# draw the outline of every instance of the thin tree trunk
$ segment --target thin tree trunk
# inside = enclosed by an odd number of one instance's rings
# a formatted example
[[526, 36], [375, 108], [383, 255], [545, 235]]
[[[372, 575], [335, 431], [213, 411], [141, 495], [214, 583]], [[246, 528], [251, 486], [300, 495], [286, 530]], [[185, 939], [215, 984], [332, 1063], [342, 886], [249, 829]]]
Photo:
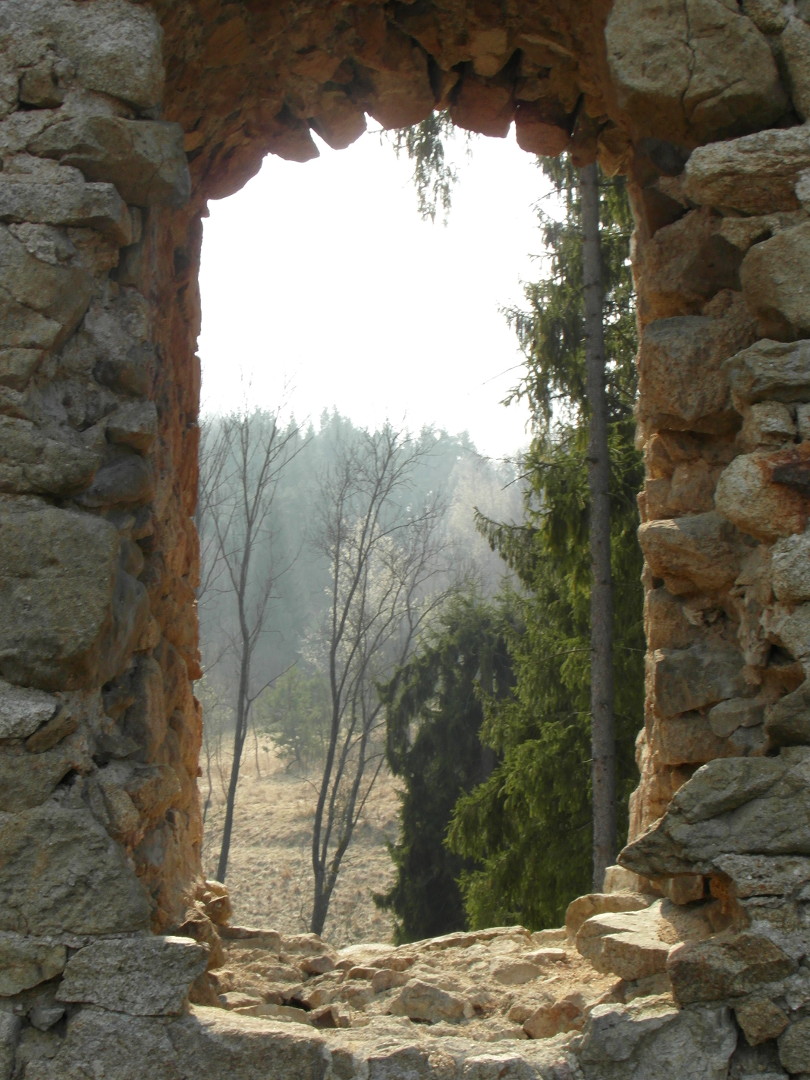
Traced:
[[598, 892], [602, 888], [605, 870], [615, 859], [617, 838], [615, 738], [612, 645], [612, 577], [611, 573], [608, 423], [608, 413], [605, 386], [605, 353], [603, 323], [603, 292], [599, 226], [599, 175], [596, 163], [581, 169], [580, 176], [583, 240], [583, 269], [586, 357], [586, 382], [589, 418], [588, 478], [590, 501], [589, 535], [592, 578], [590, 614], [591, 618], [591, 719], [593, 830], [593, 889]]

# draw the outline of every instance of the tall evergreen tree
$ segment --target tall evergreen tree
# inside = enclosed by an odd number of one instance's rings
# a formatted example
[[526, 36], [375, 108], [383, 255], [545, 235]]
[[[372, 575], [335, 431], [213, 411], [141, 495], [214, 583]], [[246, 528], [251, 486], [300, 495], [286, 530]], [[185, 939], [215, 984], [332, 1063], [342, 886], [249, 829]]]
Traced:
[[491, 605], [470, 594], [455, 598], [440, 618], [440, 623], [414, 655], [381, 690], [387, 725], [387, 759], [392, 772], [402, 779], [400, 840], [389, 848], [398, 876], [388, 893], [375, 897], [379, 906], [396, 913], [395, 940], [399, 944], [462, 929], [467, 925], [458, 879], [462, 872], [473, 869], [474, 861], [450, 852], [443, 841], [456, 799], [485, 780], [496, 762], [493, 752], [479, 741], [484, 698], [500, 697], [511, 688], [511, 662], [505, 644], [511, 616], [506, 604]]
[[[583, 277], [582, 206], [579, 178], [569, 160], [543, 164], [556, 186], [563, 214], [543, 219], [543, 234], [550, 257], [549, 276], [525, 289], [530, 310], [508, 312], [527, 358], [527, 374], [514, 394], [529, 400], [536, 430], [523, 466], [530, 487], [524, 524], [514, 528], [483, 519], [481, 526], [527, 588], [518, 599], [524, 630], [510, 641], [517, 683], [514, 698], [491, 707], [482, 734], [503, 758], [487, 782], [458, 803], [450, 833], [450, 844], [460, 855], [480, 854], [483, 867], [466, 875], [463, 884], [468, 912], [474, 925], [516, 919], [542, 926], [559, 919], [568, 900], [590, 886], [593, 846], [590, 724], [592, 673], [591, 611], [592, 565], [589, 550], [592, 500], [588, 482], [589, 410]], [[607, 360], [604, 369], [610, 507], [610, 561], [616, 599], [609, 620], [615, 645], [610, 671], [618, 689], [615, 704], [618, 784], [609, 809], [619, 813], [633, 776], [632, 750], [643, 701], [640, 554], [636, 540], [635, 494], [641, 481], [640, 462], [633, 448], [635, 321], [628, 261], [630, 214], [621, 180], [600, 180], [601, 263], [604, 275], [602, 315]]]

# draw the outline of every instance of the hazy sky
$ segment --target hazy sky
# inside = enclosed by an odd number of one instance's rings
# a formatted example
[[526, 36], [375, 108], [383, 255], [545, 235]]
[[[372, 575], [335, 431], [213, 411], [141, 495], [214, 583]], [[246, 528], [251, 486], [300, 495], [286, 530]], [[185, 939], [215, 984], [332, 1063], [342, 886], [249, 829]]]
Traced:
[[203, 321], [199, 347], [203, 368], [203, 410], [228, 411], [246, 399], [272, 410], [284, 401], [300, 421], [333, 405], [358, 424], [372, 426], [386, 420], [413, 430], [431, 424], [454, 433], [467, 429], [479, 449], [492, 456], [510, 455], [526, 442], [524, 409], [498, 404], [520, 377], [521, 355], [498, 307], [522, 302], [521, 282], [540, 273], [528, 256], [539, 251], [540, 239], [532, 206], [545, 191], [545, 182], [533, 159], [509, 140], [475, 138], [469, 160], [462, 138], [454, 146], [460, 174], [447, 227], [419, 220], [409, 162], [371, 132], [345, 151], [333, 152], [323, 145], [321, 158], [301, 165], [269, 156], [259, 174], [236, 196], [210, 204], [210, 218], [205, 221], [202, 274]]

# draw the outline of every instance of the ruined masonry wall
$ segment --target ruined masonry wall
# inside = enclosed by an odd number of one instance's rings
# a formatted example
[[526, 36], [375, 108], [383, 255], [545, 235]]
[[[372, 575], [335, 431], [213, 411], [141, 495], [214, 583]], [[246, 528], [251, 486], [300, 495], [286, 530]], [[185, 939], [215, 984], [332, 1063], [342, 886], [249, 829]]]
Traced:
[[[724, 932], [674, 947], [665, 958], [678, 1013], [600, 1005], [581, 1038], [514, 1066], [424, 1058], [417, 1074], [649, 1080], [677, 1044], [691, 1080], [810, 1077], [810, 532], [810, 6], [806, 0], [596, 0], [580, 5], [519, 0], [421, 3], [182, 0], [6, 0], [0, 7], [0, 1066], [0, 1080], [140, 1079], [146, 1054], [155, 1077], [400, 1077], [358, 1050], [204, 1015], [183, 1016], [186, 994], [211, 957], [189, 938], [173, 938], [199, 888], [200, 819], [196, 783], [201, 718], [189, 687], [198, 673], [194, 605], [198, 294], [196, 283], [204, 202], [239, 188], [268, 151], [303, 162], [317, 153], [310, 132], [341, 148], [363, 134], [367, 115], [386, 127], [415, 123], [440, 106], [470, 130], [503, 137], [514, 120], [521, 147], [628, 173], [638, 221], [635, 262], [641, 321], [639, 435], [648, 462], [640, 533], [647, 569], [648, 693], [624, 882], [665, 892], [672, 902], [722, 909]], [[617, 934], [593, 924], [589, 956], [616, 974]], [[214, 939], [199, 905], [196, 934]]]

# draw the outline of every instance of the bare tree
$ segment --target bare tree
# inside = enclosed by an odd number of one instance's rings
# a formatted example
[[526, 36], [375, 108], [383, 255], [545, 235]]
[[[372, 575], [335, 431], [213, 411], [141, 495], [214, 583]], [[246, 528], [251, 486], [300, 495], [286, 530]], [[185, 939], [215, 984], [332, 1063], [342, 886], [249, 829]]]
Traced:
[[279, 566], [274, 556], [271, 509], [282, 472], [304, 445], [293, 423], [281, 428], [277, 416], [262, 411], [244, 412], [213, 420], [202, 431], [200, 459], [201, 467], [198, 525], [200, 534], [202, 573], [198, 603], [215, 605], [218, 619], [216, 639], [206, 642], [205, 668], [226, 667], [232, 689], [230, 705], [233, 716], [233, 751], [226, 797], [225, 814], [216, 878], [224, 882], [227, 870], [238, 779], [253, 703], [271, 680], [255, 670], [256, 649], [264, 635], [269, 632], [269, 611], [276, 583], [289, 566]]
[[323, 641], [323, 662], [328, 674], [330, 694], [329, 734], [313, 824], [311, 855], [314, 882], [310, 929], [321, 934], [345, 853], [383, 763], [381, 703], [376, 689], [408, 656], [420, 628], [451, 590], [438, 536], [443, 508], [435, 500], [423, 506], [410, 505], [410, 477], [419, 459], [430, 450], [424, 442], [412, 442], [389, 426], [373, 434], [365, 432], [351, 445], [342, 445], [321, 486], [321, 510], [314, 543], [328, 558], [330, 566], [329, 613]]

